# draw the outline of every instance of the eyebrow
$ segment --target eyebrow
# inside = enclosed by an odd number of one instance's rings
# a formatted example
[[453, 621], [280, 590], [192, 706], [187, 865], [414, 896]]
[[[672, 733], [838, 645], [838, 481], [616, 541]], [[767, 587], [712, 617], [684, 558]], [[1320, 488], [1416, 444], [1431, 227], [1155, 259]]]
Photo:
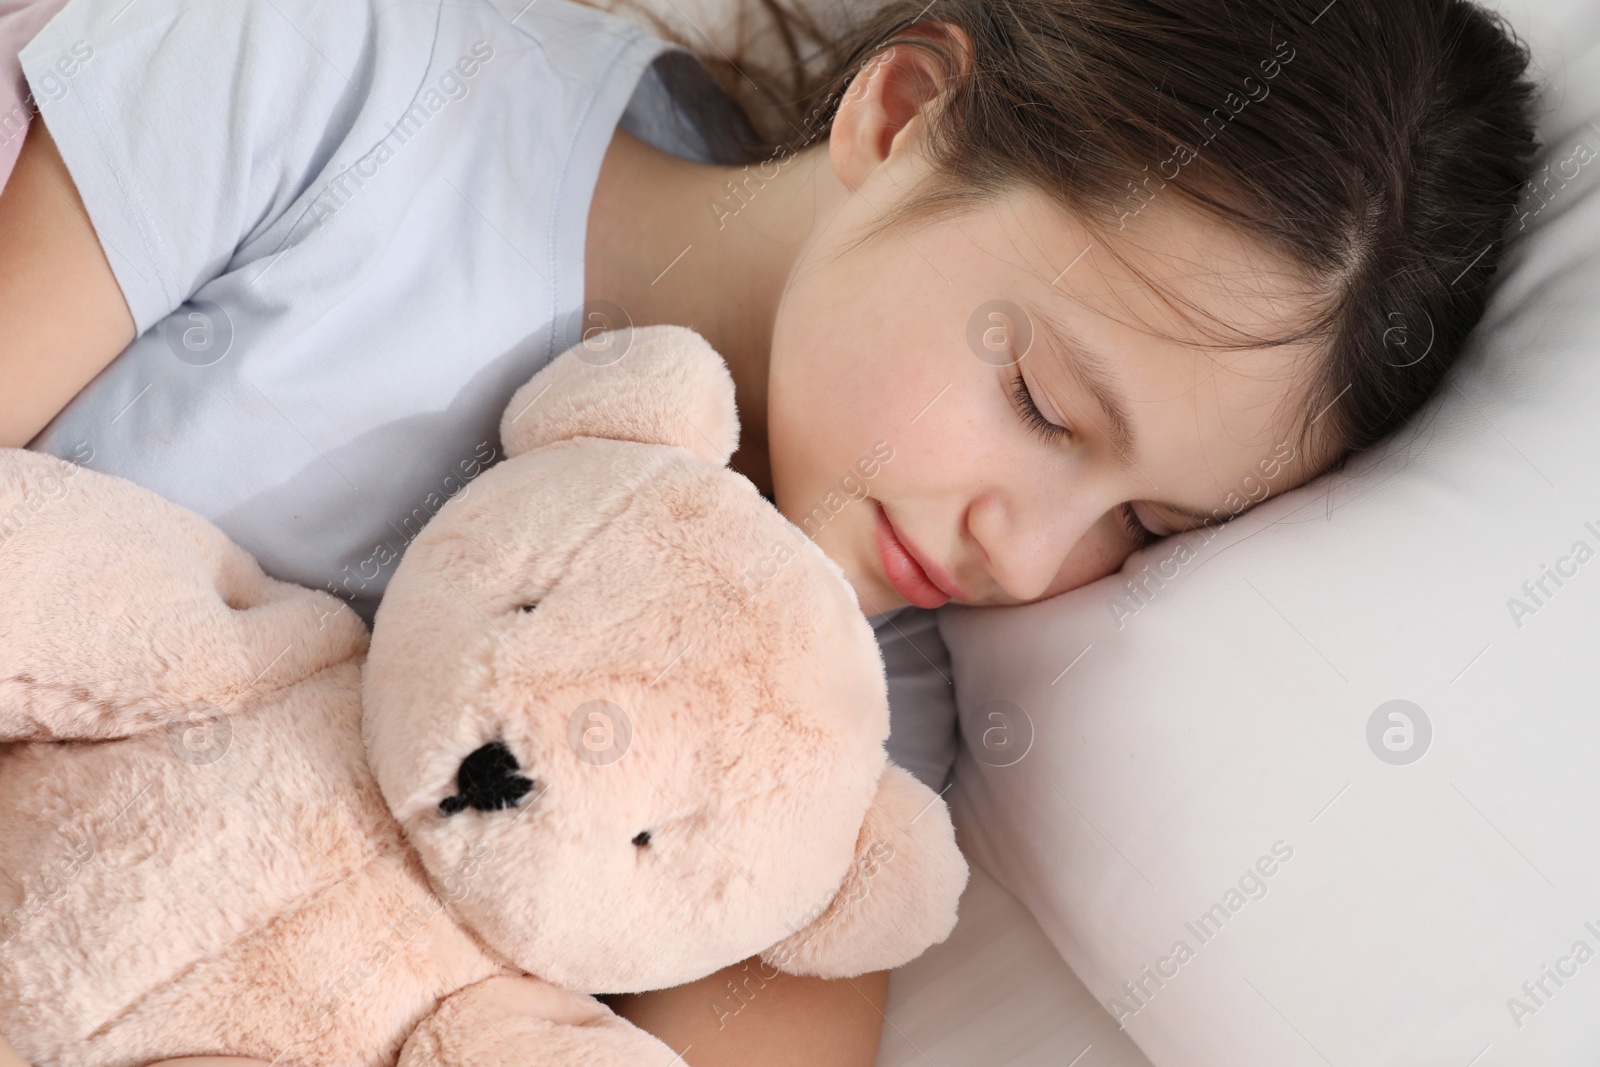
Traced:
[[1029, 307], [1029, 312], [1034, 320], [1043, 324], [1047, 332], [1052, 335], [1053, 347], [1064, 354], [1063, 362], [1067, 369], [1091, 395], [1109, 428], [1109, 438], [1113, 454], [1119, 465], [1125, 468], [1131, 466], [1136, 444], [1127, 400], [1109, 369], [1110, 361], [1094, 351], [1064, 324], [1050, 317], [1037, 307]]
[[[1109, 368], [1111, 362], [1087, 345], [1065, 324], [1044, 313], [1039, 307], [1030, 305], [1028, 311], [1035, 321], [1043, 323], [1052, 340], [1052, 347], [1065, 357], [1062, 361], [1068, 370], [1087, 390], [1099, 408], [1109, 428], [1109, 437], [1114, 457], [1125, 468], [1131, 466], [1136, 444], [1127, 401]], [[1216, 521], [1216, 516], [1169, 503], [1151, 502], [1157, 508], [1192, 520], [1203, 525]]]

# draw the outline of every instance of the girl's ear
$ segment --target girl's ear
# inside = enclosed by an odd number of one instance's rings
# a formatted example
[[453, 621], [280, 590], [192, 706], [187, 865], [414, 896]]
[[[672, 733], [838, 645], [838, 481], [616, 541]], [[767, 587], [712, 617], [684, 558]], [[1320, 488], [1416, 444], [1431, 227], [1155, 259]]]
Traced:
[[858, 837], [855, 860], [833, 899], [809, 924], [760, 955], [766, 963], [786, 973], [831, 978], [848, 977], [902, 966], [947, 937], [955, 924], [958, 901], [968, 879], [968, 867], [956, 844], [952, 822], [944, 801], [905, 770], [889, 764], [881, 778], [876, 798], [864, 821]]
[[504, 453], [510, 458], [552, 442], [583, 436], [680, 446], [719, 466], [726, 465], [737, 448], [739, 429], [733, 379], [724, 359], [696, 332], [681, 326], [657, 325], [615, 331], [611, 340], [625, 349], [619, 359], [610, 352], [602, 359], [595, 357], [596, 346], [580, 342], [562, 353], [517, 390], [501, 420], [500, 431]]

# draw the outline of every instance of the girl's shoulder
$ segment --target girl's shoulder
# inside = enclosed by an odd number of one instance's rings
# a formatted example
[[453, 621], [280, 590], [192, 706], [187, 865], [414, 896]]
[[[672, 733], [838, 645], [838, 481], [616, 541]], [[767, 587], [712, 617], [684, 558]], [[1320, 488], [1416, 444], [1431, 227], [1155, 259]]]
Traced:
[[585, 215], [602, 156], [619, 123], [665, 150], [689, 156], [714, 153], [718, 129], [698, 122], [718, 100], [698, 62], [636, 25], [571, 1], [394, 4], [384, 0], [137, 0], [70, 0], [20, 55], [60, 149], [134, 316], [138, 335], [29, 445], [138, 483], [214, 522], [275, 577], [336, 592], [370, 620], [399, 556], [432, 514], [496, 456], [499, 420], [513, 390], [575, 339], [574, 315], [583, 311]]

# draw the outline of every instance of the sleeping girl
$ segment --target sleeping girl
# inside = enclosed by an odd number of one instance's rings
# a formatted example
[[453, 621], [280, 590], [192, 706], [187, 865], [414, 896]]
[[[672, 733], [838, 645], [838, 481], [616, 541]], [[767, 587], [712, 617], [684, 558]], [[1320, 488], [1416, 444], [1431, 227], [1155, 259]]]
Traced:
[[[382, 4], [367, 0], [68, 0], [14, 44], [31, 112], [0, 207], [0, 444], [44, 451], [142, 484], [214, 522], [276, 577], [336, 592], [369, 622], [404, 548], [439, 506], [500, 457], [496, 426], [513, 390], [571, 344], [625, 347], [630, 327], [673, 322], [703, 333], [733, 371], [742, 432], [733, 465], [841, 566], [878, 634], [890, 678], [892, 758], [941, 790], [958, 745], [948, 660], [932, 622], [941, 604], [1023, 605], [1106, 577], [1149, 541], [1231, 516], [1335, 467], [1400, 426], [1438, 386], [1481, 313], [1535, 146], [1526, 50], [1500, 21], [1466, 0], [882, 0], [827, 30], [799, 9], [777, 8], [791, 69], [765, 73], [708, 45], [701, 54], [613, 13], [563, 0]], [[690, 985], [613, 999], [614, 1007], [695, 1065], [872, 1064], [881, 1037], [888, 975], [832, 982], [774, 974], [753, 961]], [[1239, 493], [1271, 461], [1263, 492]]]

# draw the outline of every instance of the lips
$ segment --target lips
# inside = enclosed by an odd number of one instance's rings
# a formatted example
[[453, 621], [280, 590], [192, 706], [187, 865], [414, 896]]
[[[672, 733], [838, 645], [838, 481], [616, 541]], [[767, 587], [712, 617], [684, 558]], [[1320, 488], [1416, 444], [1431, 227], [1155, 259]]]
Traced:
[[889, 584], [910, 604], [924, 608], [938, 608], [960, 593], [953, 586], [943, 587], [935, 582], [923, 565], [896, 533], [880, 502], [873, 500], [876, 518], [875, 539], [881, 564]]

